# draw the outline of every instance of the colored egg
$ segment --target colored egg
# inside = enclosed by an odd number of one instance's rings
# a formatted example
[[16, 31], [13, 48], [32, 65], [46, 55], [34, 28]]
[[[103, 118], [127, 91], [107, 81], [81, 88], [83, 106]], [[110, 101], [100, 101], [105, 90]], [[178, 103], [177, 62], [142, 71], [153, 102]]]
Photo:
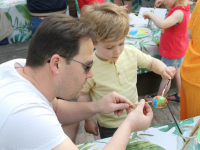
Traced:
[[138, 31], [139, 30], [133, 30], [128, 32], [130, 33], [128, 34], [135, 35], [136, 35]]
[[153, 105], [155, 108], [162, 108], [166, 106], [168, 101], [167, 100], [165, 97], [161, 96], [156, 96], [152, 99]]

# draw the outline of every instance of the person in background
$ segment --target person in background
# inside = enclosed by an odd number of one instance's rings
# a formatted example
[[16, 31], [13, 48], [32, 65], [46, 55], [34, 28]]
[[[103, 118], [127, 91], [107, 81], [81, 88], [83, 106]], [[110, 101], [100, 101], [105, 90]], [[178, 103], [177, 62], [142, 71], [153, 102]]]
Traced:
[[27, 5], [30, 11], [31, 17], [32, 31], [33, 35], [36, 31], [36, 30], [41, 23], [44, 19], [46, 17], [53, 14], [62, 14], [66, 13], [67, 6], [68, 4], [68, 0], [47, 0], [49, 1], [41, 0], [27, 0]]
[[[134, 112], [130, 112], [132, 104], [128, 99], [114, 92], [109, 94], [97, 102], [81, 103], [65, 101], [71, 99], [76, 99], [80, 96], [80, 91], [88, 78], [92, 78], [93, 74], [91, 68], [93, 64], [93, 44], [92, 39], [95, 39], [94, 26], [69, 16], [62, 14], [57, 14], [45, 18], [30, 41], [28, 52], [27, 59], [15, 59], [4, 63], [0, 65], [0, 137], [0, 149], [28, 149], [79, 150], [71, 140], [69, 134], [65, 134], [61, 126], [73, 124], [92, 116], [97, 113], [108, 114], [114, 112], [120, 116], [125, 108], [129, 114], [125, 120], [121, 125], [114, 136], [104, 148], [106, 150], [114, 149], [119, 150], [125, 149], [131, 133], [137, 131], [146, 129], [150, 126], [153, 115], [151, 107], [142, 99]], [[63, 99], [57, 99], [54, 97], [59, 97]]]
[[9, 43], [8, 38], [7, 38], [14, 30], [11, 24], [7, 18], [3, 11], [2, 12], [0, 8], [0, 45], [10, 44]]
[[[191, 2], [188, 0], [157, 0], [156, 2], [156, 6], [160, 6], [163, 2], [169, 11], [165, 19], [163, 19], [156, 15], [155, 13], [146, 11], [142, 14], [146, 20], [147, 18], [151, 19], [158, 28], [162, 29], [159, 48], [159, 54], [162, 56], [161, 61], [162, 61], [168, 66], [174, 66], [176, 69], [175, 81], [176, 83], [177, 93], [173, 95], [167, 97], [168, 100], [172, 100], [178, 102], [180, 102], [180, 89], [181, 85], [180, 74], [180, 67], [184, 59], [185, 54], [188, 46], [189, 40], [187, 36], [187, 25], [189, 21], [190, 11], [190, 6]], [[166, 79], [162, 79], [157, 95], [162, 95], [162, 91], [167, 81]], [[148, 95], [144, 97], [146, 101], [152, 101], [152, 100], [155, 95]], [[166, 90], [164, 95], [168, 92], [171, 84], [171, 82], [170, 82]]]
[[127, 14], [132, 13], [132, 0], [114, 0], [114, 3], [120, 6], [126, 7], [127, 9], [127, 13], [129, 13]]
[[[144, 53], [134, 47], [130, 45], [125, 45], [125, 39], [127, 34], [129, 30], [129, 17], [127, 13], [117, 5], [112, 3], [105, 3], [101, 4], [97, 3], [92, 4], [94, 5], [87, 5], [82, 8], [81, 13], [81, 18], [93, 23], [96, 27], [95, 31], [99, 38], [96, 40], [94, 45], [96, 49], [93, 54], [94, 60], [94, 64], [93, 68], [94, 76], [87, 80], [87, 83], [85, 84], [78, 101], [82, 102], [86, 102], [90, 101], [89, 96], [90, 92], [93, 101], [97, 101], [109, 93], [114, 91], [124, 96], [128, 99], [134, 104], [138, 103], [138, 97], [136, 85], [137, 79], [137, 66], [151, 70], [166, 79], [173, 78], [175, 72], [175, 68], [171, 67], [167, 67], [163, 62]], [[121, 125], [127, 116], [126, 112], [122, 112], [124, 113], [119, 117], [114, 114], [105, 114], [99, 113], [95, 116], [97, 116], [98, 124], [101, 138], [106, 138], [112, 136], [120, 125]], [[96, 135], [98, 134], [96, 121], [95, 123], [92, 118], [85, 119], [85, 130], [89, 133]]]
[[180, 118], [181, 120], [186, 119], [200, 115], [200, 100], [199, 102], [200, 93], [200, 44], [200, 1], [198, 0], [194, 9], [191, 16], [188, 26], [188, 33], [187, 31], [188, 36], [191, 40], [187, 49], [184, 61], [183, 62], [180, 69], [181, 73], [181, 93], [180, 114]]

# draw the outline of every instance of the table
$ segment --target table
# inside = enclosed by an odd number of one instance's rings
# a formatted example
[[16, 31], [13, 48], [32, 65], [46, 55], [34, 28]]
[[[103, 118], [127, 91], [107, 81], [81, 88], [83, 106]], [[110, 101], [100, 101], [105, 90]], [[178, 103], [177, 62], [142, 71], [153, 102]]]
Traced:
[[[125, 43], [131, 45], [132, 45], [143, 52], [152, 56], [153, 57], [160, 59], [161, 59], [161, 56], [159, 55], [158, 44], [160, 43], [161, 29], [157, 28], [153, 30], [152, 30], [149, 28], [151, 31], [151, 35], [147, 36], [148, 37], [140, 38], [136, 39], [126, 38]], [[137, 74], [140, 74], [150, 72], [148, 69], [138, 67]], [[147, 28], [146, 26], [145, 28]]]
[[[135, 132], [132, 133], [129, 139], [128, 146], [127, 144], [126, 150], [142, 150], [140, 149], [147, 150], [176, 150], [177, 145], [177, 136], [178, 130], [174, 122], [172, 123], [170, 123], [153, 127], [152, 127], [147, 130]], [[91, 142], [78, 145], [76, 146], [80, 149], [78, 150], [102, 150], [109, 141], [112, 138], [108, 138], [104, 139]], [[178, 123], [180, 127], [183, 126], [193, 126], [193, 128], [200, 118], [200, 116], [196, 116], [198, 117], [191, 118], [186, 120], [180, 121]], [[200, 149], [200, 145], [198, 142], [198, 149]]]
[[26, 4], [26, 0], [0, 0], [0, 7], [3, 12], [4, 12], [8, 19], [11, 23], [14, 29], [14, 32], [10, 35], [8, 36], [8, 40], [10, 44], [15, 43], [21, 42], [28, 41], [30, 40], [32, 36], [32, 32], [31, 17], [29, 11], [29, 10]]

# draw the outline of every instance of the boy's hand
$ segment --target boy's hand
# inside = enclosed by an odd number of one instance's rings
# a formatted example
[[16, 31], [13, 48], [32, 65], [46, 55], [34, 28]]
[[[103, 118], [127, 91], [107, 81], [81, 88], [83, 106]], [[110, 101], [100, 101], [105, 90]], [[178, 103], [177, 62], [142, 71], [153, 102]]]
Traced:
[[176, 73], [176, 69], [174, 67], [168, 66], [170, 67], [165, 67], [163, 71], [161, 73], [162, 78], [165, 79], [172, 79]]
[[157, 7], [158, 7], [164, 3], [164, 0], [156, 0], [156, 3], [155, 3]]
[[149, 13], [151, 12], [147, 11], [144, 11], [143, 14], [144, 19], [148, 19], [149, 17]]
[[96, 136], [98, 136], [98, 127], [96, 122], [91, 118], [85, 120], [85, 126], [84, 124], [85, 130], [86, 132], [90, 134], [92, 134]]

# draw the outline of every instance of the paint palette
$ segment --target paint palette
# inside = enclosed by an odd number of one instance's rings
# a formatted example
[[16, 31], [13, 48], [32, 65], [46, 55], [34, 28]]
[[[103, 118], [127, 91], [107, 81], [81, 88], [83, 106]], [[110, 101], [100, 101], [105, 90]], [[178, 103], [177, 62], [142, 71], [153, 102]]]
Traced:
[[147, 36], [151, 34], [151, 30], [147, 28], [137, 27], [133, 27], [135, 28], [130, 28], [129, 33], [128, 31], [127, 37], [132, 38], [142, 38]]

